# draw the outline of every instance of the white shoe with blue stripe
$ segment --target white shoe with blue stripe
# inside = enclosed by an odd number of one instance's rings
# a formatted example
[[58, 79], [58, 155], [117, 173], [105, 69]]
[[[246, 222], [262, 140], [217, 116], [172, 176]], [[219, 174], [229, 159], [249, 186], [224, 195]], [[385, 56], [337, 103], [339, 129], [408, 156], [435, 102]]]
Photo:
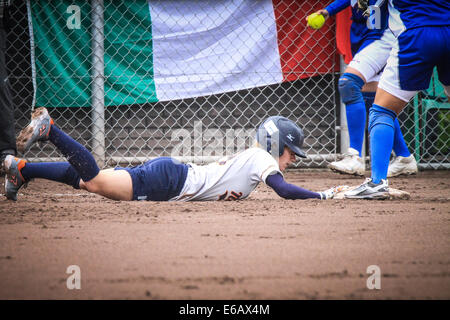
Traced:
[[374, 199], [381, 200], [389, 198], [389, 189], [387, 180], [382, 179], [380, 183], [378, 184], [373, 183], [371, 178], [367, 178], [363, 184], [352, 190], [348, 191], [344, 193], [345, 198], [352, 199]]

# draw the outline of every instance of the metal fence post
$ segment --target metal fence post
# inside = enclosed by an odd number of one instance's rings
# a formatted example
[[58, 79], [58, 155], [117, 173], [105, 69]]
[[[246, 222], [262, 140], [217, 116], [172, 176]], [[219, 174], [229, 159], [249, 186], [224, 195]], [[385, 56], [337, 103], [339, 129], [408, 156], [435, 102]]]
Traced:
[[105, 162], [105, 116], [104, 85], [104, 5], [103, 0], [92, 0], [92, 59], [92, 100], [92, 151], [95, 159], [100, 168], [104, 166]]

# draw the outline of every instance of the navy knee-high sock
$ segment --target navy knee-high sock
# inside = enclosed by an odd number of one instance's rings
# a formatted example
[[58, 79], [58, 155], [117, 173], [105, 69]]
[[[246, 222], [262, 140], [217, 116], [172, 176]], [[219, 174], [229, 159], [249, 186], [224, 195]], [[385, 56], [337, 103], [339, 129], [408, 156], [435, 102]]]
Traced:
[[87, 182], [94, 178], [98, 174], [100, 170], [95, 161], [92, 155], [87, 149], [61, 130], [55, 125], [52, 125], [49, 135], [49, 139], [59, 150], [66, 158], [79, 175], [83, 181]]
[[75, 189], [79, 189], [80, 176], [76, 170], [67, 162], [55, 162], [35, 163], [31, 163], [27, 162], [23, 168], [22, 167], [21, 173], [25, 180], [28, 181], [34, 178], [41, 178], [59, 182], [67, 184], [75, 188]]
[[375, 104], [374, 103], [369, 113], [369, 122], [370, 142], [371, 150], [372, 172], [371, 176], [374, 183], [380, 183], [382, 179], [386, 179], [388, 170], [389, 160], [393, 145], [394, 133], [394, 119], [396, 118], [396, 114], [392, 111]]
[[407, 146], [400, 128], [400, 124], [399, 123], [398, 118], [396, 118], [394, 124], [395, 128], [393, 149], [396, 155], [396, 156], [409, 157], [411, 154]]

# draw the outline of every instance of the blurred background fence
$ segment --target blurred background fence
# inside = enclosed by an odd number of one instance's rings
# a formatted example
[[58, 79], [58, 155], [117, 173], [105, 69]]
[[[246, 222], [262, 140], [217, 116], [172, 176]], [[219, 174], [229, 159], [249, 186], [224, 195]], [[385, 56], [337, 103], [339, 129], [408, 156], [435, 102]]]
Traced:
[[[331, 18], [321, 30], [306, 29], [305, 16], [326, 6], [330, 1], [264, 0], [128, 0], [122, 1], [94, 0], [88, 1], [12, 0], [11, 27], [8, 33], [7, 63], [16, 111], [16, 132], [28, 123], [31, 111], [41, 105], [48, 108], [57, 125], [92, 151], [100, 166], [133, 165], [154, 157], [178, 155], [186, 161], [207, 162], [251, 146], [255, 127], [269, 115], [283, 115], [299, 124], [306, 133], [305, 148], [309, 158], [299, 160], [296, 166], [309, 167], [324, 167], [339, 157], [346, 140], [345, 122], [341, 123], [341, 107], [337, 84], [340, 73], [340, 59], [335, 43], [335, 21]], [[399, 116], [404, 134], [411, 151], [415, 154], [421, 168], [449, 168], [450, 116], [437, 82], [432, 83], [430, 89], [417, 96]], [[62, 156], [52, 145], [33, 146], [25, 156], [31, 161], [57, 161]]]

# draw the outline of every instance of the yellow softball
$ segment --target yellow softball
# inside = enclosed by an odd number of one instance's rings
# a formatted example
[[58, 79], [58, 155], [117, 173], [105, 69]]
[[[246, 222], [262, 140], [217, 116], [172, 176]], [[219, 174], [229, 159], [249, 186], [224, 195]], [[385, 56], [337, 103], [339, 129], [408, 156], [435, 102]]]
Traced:
[[307, 25], [314, 29], [319, 29], [324, 25], [325, 21], [325, 19], [323, 15], [315, 13], [312, 14], [307, 17]]

